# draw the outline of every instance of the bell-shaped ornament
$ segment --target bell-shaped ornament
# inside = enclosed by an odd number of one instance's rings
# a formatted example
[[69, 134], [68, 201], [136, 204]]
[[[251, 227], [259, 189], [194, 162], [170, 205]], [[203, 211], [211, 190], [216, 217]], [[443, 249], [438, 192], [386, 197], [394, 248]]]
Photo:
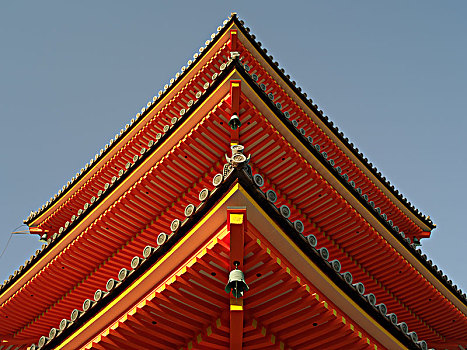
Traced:
[[231, 117], [229, 122], [228, 123], [232, 130], [236, 130], [237, 128], [241, 126], [241, 123], [239, 118], [237, 114], [233, 114]]
[[229, 280], [225, 288], [225, 291], [230, 294], [231, 291], [232, 293], [235, 298], [242, 297], [244, 293], [245, 292], [249, 290], [249, 288], [245, 281], [244, 274], [241, 270], [235, 269], [229, 273]]

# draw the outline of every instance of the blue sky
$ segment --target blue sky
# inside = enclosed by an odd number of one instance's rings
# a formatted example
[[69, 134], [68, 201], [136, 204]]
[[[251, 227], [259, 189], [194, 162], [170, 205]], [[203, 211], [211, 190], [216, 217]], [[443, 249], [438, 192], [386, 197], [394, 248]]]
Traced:
[[[0, 253], [4, 248], [12, 231], [34, 210], [41, 206], [84, 166], [186, 63], [231, 12], [235, 11], [285, 70], [387, 178], [418, 208], [431, 217], [438, 227], [430, 239], [422, 241], [422, 250], [459, 286], [467, 292], [467, 246], [464, 203], [467, 196], [464, 177], [467, 173], [465, 100], [467, 95], [467, 3], [462, 1], [397, 1], [385, 2], [363, 1], [312, 1], [282, 2], [165, 1], [31, 2], [3, 2], [0, 6], [0, 112], [2, 135], [0, 139]], [[14, 235], [0, 262], [0, 281], [4, 280], [40, 246], [37, 236]]]

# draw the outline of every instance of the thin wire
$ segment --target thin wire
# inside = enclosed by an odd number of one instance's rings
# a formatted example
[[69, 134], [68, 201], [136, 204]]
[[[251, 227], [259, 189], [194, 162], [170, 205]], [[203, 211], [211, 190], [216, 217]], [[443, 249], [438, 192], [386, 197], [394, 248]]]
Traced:
[[23, 224], [19, 226], [14, 229], [10, 234], [10, 236], [6, 244], [6, 245], [0, 255], [0, 259], [1, 259], [5, 252], [8, 246], [13, 235], [13, 231], [14, 233], [15, 231], [23, 226], [27, 226], [24, 224]]

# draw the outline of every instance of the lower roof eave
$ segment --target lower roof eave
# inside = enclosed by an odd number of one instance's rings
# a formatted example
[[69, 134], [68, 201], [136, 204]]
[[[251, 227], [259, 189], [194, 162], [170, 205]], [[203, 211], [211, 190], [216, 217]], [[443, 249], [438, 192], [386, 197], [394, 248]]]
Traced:
[[[150, 291], [155, 281], [163, 279], [172, 270], [197, 247], [215, 230], [225, 221], [226, 210], [228, 206], [243, 206], [247, 208], [249, 221], [256, 227], [260, 227], [270, 243], [274, 245], [286, 259], [320, 290], [339, 308], [364, 329], [381, 344], [386, 348], [395, 349], [417, 348], [411, 342], [396, 329], [387, 329], [387, 319], [379, 316], [364, 301], [349, 295], [339, 284], [347, 285], [337, 277], [333, 279], [328, 276], [316, 262], [312, 261], [307, 253], [303, 251], [307, 247], [297, 233], [294, 239], [278, 225], [260, 202], [258, 203], [251, 181], [240, 171], [238, 177], [238, 182], [234, 183], [234, 176], [222, 185], [225, 191], [219, 188], [216, 197], [211, 199], [216, 201], [215, 206], [201, 217], [186, 230], [183, 236], [178, 231], [172, 244], [163, 247], [160, 251], [160, 260], [138, 276], [133, 277], [135, 282], [130, 284], [114, 299], [102, 304], [103, 309], [92, 310], [94, 315], [88, 315], [87, 320], [67, 330], [66, 339], [59, 344], [49, 344], [57, 349], [73, 349], [78, 348], [98, 334], [109, 320], [99, 316], [111, 308], [112, 315], [118, 316], [136, 302], [141, 295]], [[222, 192], [227, 195], [221, 196]]]

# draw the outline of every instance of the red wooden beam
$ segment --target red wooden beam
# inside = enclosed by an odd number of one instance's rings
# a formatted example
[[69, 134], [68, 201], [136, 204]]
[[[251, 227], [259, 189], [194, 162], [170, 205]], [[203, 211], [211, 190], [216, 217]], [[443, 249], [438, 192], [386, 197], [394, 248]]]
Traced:
[[237, 31], [236, 29], [232, 29], [230, 32], [230, 41], [229, 45], [230, 51], [237, 51], [237, 44], [238, 40]]
[[[244, 244], [246, 225], [246, 208], [228, 208], [227, 213], [228, 230], [230, 234], [230, 264], [231, 270], [237, 268], [243, 271]], [[243, 298], [231, 298], [230, 309], [230, 350], [241, 350], [243, 341], [243, 321], [244, 317], [243, 306]]]

